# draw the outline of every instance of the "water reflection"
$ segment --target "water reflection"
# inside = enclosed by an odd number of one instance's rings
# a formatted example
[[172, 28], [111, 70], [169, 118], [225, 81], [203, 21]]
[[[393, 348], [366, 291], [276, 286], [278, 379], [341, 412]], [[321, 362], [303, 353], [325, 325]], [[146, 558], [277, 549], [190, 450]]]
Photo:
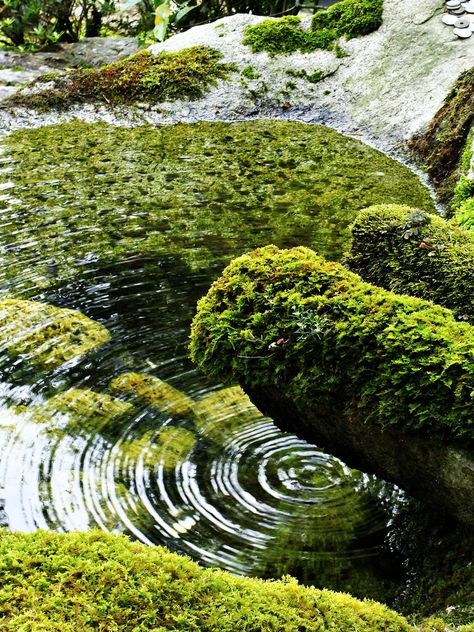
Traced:
[[293, 436], [279, 432], [235, 387], [225, 389], [197, 374], [187, 359], [187, 336], [196, 302], [230, 258], [255, 246], [273, 242], [279, 246], [310, 245], [333, 259], [342, 255], [349, 223], [358, 209], [375, 202], [400, 202], [431, 209], [428, 193], [407, 169], [366, 146], [325, 129], [293, 123], [257, 122], [241, 125], [207, 124], [131, 130], [75, 123], [45, 129], [17, 132], [4, 139], [1, 156], [0, 233], [0, 290], [6, 295], [78, 310], [107, 327], [111, 339], [60, 370], [25, 367], [29, 359], [22, 354], [3, 363], [0, 428], [0, 519], [12, 529], [83, 529], [96, 525], [107, 530], [128, 533], [144, 542], [161, 544], [238, 573], [278, 576], [288, 571], [309, 582], [382, 598], [394, 575], [391, 557], [382, 548], [387, 517], [381, 499], [395, 492]]

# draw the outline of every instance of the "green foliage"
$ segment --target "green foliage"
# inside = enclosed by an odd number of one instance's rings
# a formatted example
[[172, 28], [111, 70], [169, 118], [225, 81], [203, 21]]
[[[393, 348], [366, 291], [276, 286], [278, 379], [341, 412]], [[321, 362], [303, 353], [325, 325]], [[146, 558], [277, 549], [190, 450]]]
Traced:
[[401, 632], [413, 629], [404, 618], [380, 604], [372, 601], [359, 601], [346, 594], [304, 587], [291, 578], [273, 582], [235, 577], [221, 570], [204, 570], [187, 558], [169, 552], [161, 547], [149, 547], [128, 541], [125, 537], [96, 532], [61, 534], [40, 531], [33, 534], [11, 534], [3, 532], [0, 539], [0, 612], [2, 630], [9, 632], [24, 630], [61, 630], [65, 632], [97, 630], [112, 632], [140, 632], [174, 630], [212, 632], [265, 632], [307, 632], [327, 630], [340, 630], [355, 632]]
[[458, 166], [467, 160], [463, 152], [470, 151], [467, 147], [467, 141], [474, 119], [474, 109], [472, 105], [474, 98], [474, 67], [459, 76], [441, 108], [436, 114], [425, 133], [418, 135], [411, 140], [409, 145], [414, 155], [425, 163], [429, 174], [438, 188], [438, 193], [442, 201], [451, 202], [456, 184], [459, 177]]
[[111, 13], [114, 8], [114, 2], [109, 1], [83, 0], [4, 0], [0, 6], [0, 44], [22, 50], [37, 50], [52, 45], [59, 41], [77, 41], [81, 35], [94, 36], [99, 34], [103, 16]]
[[[273, 245], [235, 259], [198, 305], [198, 310], [192, 326], [191, 357], [200, 368], [219, 379], [239, 381], [254, 388], [284, 388], [286, 397], [303, 405], [305, 401], [317, 402], [323, 417], [343, 414], [349, 419], [362, 420], [379, 428], [394, 427], [403, 432], [422, 433], [447, 439], [460, 438], [473, 443], [474, 331], [470, 325], [456, 322], [451, 312], [421, 299], [397, 295], [366, 283], [337, 263], [328, 262], [307, 248], [280, 250]], [[318, 335], [302, 337], [299, 313], [302, 308], [321, 320]]]
[[[40, 109], [51, 108], [66, 108], [72, 104], [79, 102], [101, 101], [112, 105], [136, 102], [159, 102], [181, 99], [199, 99], [211, 85], [215, 85], [218, 79], [226, 79], [234, 68], [233, 65], [220, 63], [221, 53], [213, 49], [202, 46], [198, 46], [176, 52], [162, 52], [156, 57], [149, 50], [144, 50], [124, 60], [96, 69], [86, 69], [76, 70], [52, 80], [55, 86], [48, 86], [33, 93], [18, 93], [12, 98], [11, 104], [32, 106]], [[43, 82], [40, 77], [38, 87]]]
[[380, 205], [366, 209], [360, 213], [351, 228], [352, 236], [351, 249], [346, 261], [349, 267], [366, 281], [396, 292], [406, 293], [426, 299], [453, 310], [457, 317], [474, 324], [474, 234], [462, 230], [456, 225], [437, 216], [407, 207], [392, 205]]
[[290, 76], [304, 79], [311, 83], [317, 83], [323, 80], [325, 77], [324, 73], [320, 70], [316, 70], [309, 74], [304, 68], [300, 71], [288, 70], [287, 73]]
[[463, 175], [462, 175], [459, 180], [454, 190], [454, 197], [453, 204], [455, 208], [459, 208], [461, 204], [470, 198], [474, 197], [474, 179], [470, 179]]
[[377, 30], [382, 25], [383, 0], [343, 0], [333, 5], [326, 11], [319, 11], [313, 16], [312, 23], [312, 30], [317, 31], [324, 29], [333, 30], [338, 38], [344, 36], [348, 39], [363, 36]]
[[464, 228], [469, 229], [474, 229], [474, 196], [461, 203], [459, 207], [455, 213], [455, 218], [458, 223]]

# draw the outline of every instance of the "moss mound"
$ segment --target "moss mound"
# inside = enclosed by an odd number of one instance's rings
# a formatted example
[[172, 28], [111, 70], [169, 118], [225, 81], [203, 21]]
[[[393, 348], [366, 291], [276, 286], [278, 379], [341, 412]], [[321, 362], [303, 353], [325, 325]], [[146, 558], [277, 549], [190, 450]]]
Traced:
[[[37, 80], [35, 91], [20, 91], [8, 101], [11, 105], [23, 105], [35, 107], [39, 109], [64, 108], [71, 104], [98, 101], [110, 105], [127, 104], [137, 102], [148, 102], [155, 103], [180, 99], [194, 100], [200, 98], [219, 79], [226, 79], [234, 68], [232, 65], [220, 63], [221, 53], [208, 47], [198, 46], [175, 52], [163, 52], [156, 56], [146, 49], [124, 60], [96, 69], [84, 69], [72, 71], [66, 75], [56, 76], [47, 75]], [[41, 83], [45, 84], [42, 90]]]
[[71, 360], [80, 357], [92, 349], [107, 342], [111, 336], [105, 327], [74, 310], [57, 308], [53, 306], [36, 302], [10, 299], [0, 301], [0, 344], [9, 356], [19, 357], [26, 363], [48, 370], [56, 369]]
[[295, 580], [268, 582], [255, 579], [238, 578], [219, 570], [204, 570], [187, 558], [169, 552], [161, 547], [149, 548], [120, 537], [97, 532], [65, 534], [38, 532], [30, 535], [2, 533], [0, 540], [0, 613], [3, 631], [34, 630], [102, 630], [122, 632], [160, 630], [251, 632], [280, 631], [291, 632], [333, 630], [357, 632], [399, 632], [413, 629], [403, 618], [377, 602], [356, 600], [348, 595], [299, 586]]
[[399, 293], [406, 293], [432, 301], [453, 310], [457, 317], [474, 324], [474, 233], [460, 229], [457, 225], [430, 214], [404, 206], [390, 205], [377, 205], [364, 210], [358, 215], [352, 227], [352, 245], [346, 261], [350, 268], [368, 282]]
[[327, 10], [318, 12], [312, 19], [312, 31], [305, 31], [300, 28], [300, 18], [296, 16], [286, 16], [277, 20], [273, 19], [265, 20], [256, 25], [247, 27], [243, 43], [252, 47], [254, 53], [265, 51], [272, 56], [279, 54], [290, 54], [297, 51], [308, 53], [320, 49], [333, 50], [336, 40], [340, 37], [352, 38], [366, 35], [378, 29], [382, 23], [383, 0], [343, 0]]
[[474, 68], [461, 74], [446, 98], [444, 104], [434, 117], [426, 132], [413, 138], [409, 145], [414, 154], [426, 164], [429, 173], [437, 187], [441, 199], [445, 202], [451, 201], [459, 174], [457, 170], [472, 125], [474, 121], [474, 109], [472, 105], [474, 98]]
[[191, 356], [199, 367], [222, 380], [236, 380], [251, 387], [283, 388], [286, 397], [299, 402], [318, 402], [322, 417], [339, 416], [374, 424], [379, 428], [394, 427], [403, 432], [417, 432], [445, 438], [463, 438], [469, 442], [473, 442], [474, 331], [470, 325], [456, 322], [450, 311], [417, 298], [397, 295], [366, 283], [337, 263], [328, 262], [307, 248], [280, 250], [273, 245], [235, 259], [198, 305], [198, 311], [192, 325]]

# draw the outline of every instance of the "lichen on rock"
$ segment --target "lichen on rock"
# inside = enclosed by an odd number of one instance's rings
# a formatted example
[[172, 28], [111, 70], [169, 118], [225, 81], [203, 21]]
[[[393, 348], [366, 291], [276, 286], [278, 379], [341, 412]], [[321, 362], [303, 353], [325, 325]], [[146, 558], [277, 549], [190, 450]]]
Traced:
[[79, 358], [91, 350], [109, 341], [110, 335], [105, 327], [75, 310], [58, 308], [37, 302], [12, 299], [0, 300], [0, 347], [11, 357], [20, 358], [22, 363], [28, 364], [47, 370], [57, 369], [67, 362]]

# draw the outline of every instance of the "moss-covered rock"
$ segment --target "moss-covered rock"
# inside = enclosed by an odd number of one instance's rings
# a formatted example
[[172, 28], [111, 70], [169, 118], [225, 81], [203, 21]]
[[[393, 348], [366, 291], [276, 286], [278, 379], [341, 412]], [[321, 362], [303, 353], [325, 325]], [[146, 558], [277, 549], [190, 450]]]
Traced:
[[156, 103], [181, 99], [197, 100], [219, 79], [226, 79], [234, 68], [231, 64], [220, 63], [222, 54], [203, 45], [174, 52], [163, 52], [155, 56], [148, 50], [143, 50], [124, 60], [96, 69], [78, 69], [64, 75], [39, 77], [33, 90], [29, 88], [16, 94], [7, 101], [10, 105], [23, 105], [35, 107], [41, 110], [52, 108], [64, 108], [74, 103], [99, 102], [111, 105], [145, 102]]
[[235, 577], [224, 571], [200, 568], [196, 563], [160, 547], [149, 548], [141, 544], [129, 542], [126, 538], [98, 532], [63, 534], [41, 532], [27, 535], [2, 533], [0, 540], [0, 615], [4, 632], [23, 630], [107, 630], [111, 632], [162, 630], [246, 632], [283, 631], [287, 632], [333, 630], [357, 632], [401, 632], [413, 629], [404, 618], [380, 604], [372, 601], [359, 601], [346, 594], [300, 586], [293, 579], [271, 582]]
[[243, 44], [251, 46], [253, 53], [265, 51], [272, 56], [279, 54], [289, 54], [299, 51], [305, 53], [309, 53], [319, 49], [332, 50], [335, 46], [336, 40], [341, 37], [352, 38], [366, 35], [378, 29], [382, 23], [383, 0], [343, 0], [325, 11], [320, 11], [312, 18], [312, 30], [308, 31], [301, 28], [301, 19], [296, 16], [287, 16], [277, 19], [269, 19], [252, 26], [246, 28]]
[[443, 105], [436, 114], [425, 132], [416, 136], [410, 141], [409, 145], [414, 155], [426, 165], [428, 172], [437, 188], [442, 201], [451, 203], [459, 174], [458, 169], [474, 119], [474, 109], [472, 105], [474, 98], [474, 67], [460, 75], [447, 96]]
[[351, 248], [346, 260], [349, 267], [366, 281], [396, 292], [409, 294], [432, 301], [453, 310], [457, 318], [474, 323], [474, 233], [461, 229], [455, 224], [420, 210], [394, 205], [379, 205], [363, 210], [357, 217], [351, 228], [352, 236]]
[[10, 357], [21, 358], [22, 362], [47, 370], [56, 369], [67, 362], [80, 357], [89, 351], [107, 342], [111, 336], [105, 327], [74, 310], [57, 308], [53, 306], [37, 302], [9, 299], [0, 301], [0, 346]]
[[[259, 409], [274, 418], [281, 428], [325, 447], [354, 467], [375, 473], [400, 485], [415, 495], [433, 497], [445, 510], [470, 523], [474, 520], [473, 416], [474, 356], [474, 330], [469, 324], [457, 322], [450, 311], [418, 298], [397, 295], [368, 284], [338, 264], [325, 261], [309, 249], [301, 248], [282, 250], [270, 245], [234, 260], [200, 303], [192, 328], [191, 355], [199, 367], [219, 379], [239, 381]], [[460, 439], [469, 449], [455, 448]]]

